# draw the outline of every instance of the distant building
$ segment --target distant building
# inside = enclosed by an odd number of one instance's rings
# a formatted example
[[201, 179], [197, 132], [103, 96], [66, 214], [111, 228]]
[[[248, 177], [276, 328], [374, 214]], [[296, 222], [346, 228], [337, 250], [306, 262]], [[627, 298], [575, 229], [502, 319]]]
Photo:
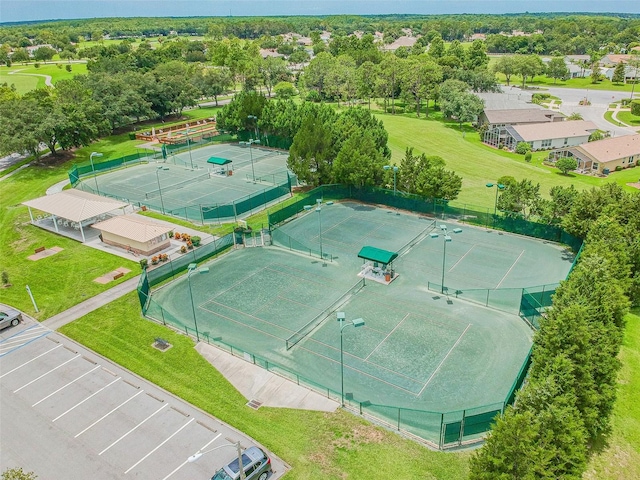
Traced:
[[485, 143], [492, 145], [497, 133], [502, 133], [500, 137], [501, 141], [497, 146], [507, 147], [511, 151], [515, 150], [518, 143], [523, 142], [529, 143], [532, 151], [542, 150], [575, 146], [588, 142], [589, 137], [598, 127], [590, 121], [565, 121], [563, 122], [553, 122], [518, 125], [508, 125], [489, 130], [485, 134]]
[[637, 58], [637, 56], [629, 54], [606, 54], [600, 61], [600, 65], [607, 67], [613, 67], [619, 63], [628, 63], [630, 59]]
[[561, 113], [542, 108], [529, 108], [527, 109], [517, 109], [489, 110], [485, 109], [480, 115], [478, 121], [479, 125], [486, 124], [491, 128], [498, 127], [503, 127], [507, 125], [518, 125], [542, 123], [563, 121], [565, 117]]
[[405, 36], [401, 36], [392, 43], [384, 46], [382, 48], [387, 51], [395, 51], [401, 47], [406, 47], [410, 48], [414, 46], [417, 41], [416, 37]]
[[549, 157], [554, 162], [561, 158], [567, 157], [574, 158], [578, 163], [577, 171], [584, 173], [595, 172], [602, 174], [607, 174], [621, 168], [628, 168], [639, 164], [640, 158], [640, 134], [636, 134], [619, 137], [607, 138], [602, 140], [580, 144], [581, 145], [571, 147], [558, 149], [550, 153]]

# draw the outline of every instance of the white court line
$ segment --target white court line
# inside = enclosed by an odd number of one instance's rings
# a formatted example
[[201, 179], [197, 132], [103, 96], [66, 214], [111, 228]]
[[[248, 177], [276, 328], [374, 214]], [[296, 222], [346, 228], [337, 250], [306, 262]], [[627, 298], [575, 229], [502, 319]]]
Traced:
[[366, 362], [373, 353], [384, 343], [405, 320], [409, 317], [410, 313], [407, 313], [403, 319], [391, 330], [383, 340], [379, 342], [379, 343], [370, 353], [364, 360]]
[[525, 250], [524, 249], [509, 269], [495, 288], [499, 288], [500, 286], [515, 266], [521, 257], [525, 252]]
[[[180, 465], [161, 480], [166, 480], [170, 477], [185, 465], [188, 463], [188, 459], [187, 459]], [[200, 451], [204, 450], [222, 435], [222, 433], [219, 433], [218, 435], [198, 450]]]
[[457, 345], [459, 343], [466, 332], [471, 326], [469, 323], [468, 325], [448, 352], [434, 371], [418, 394], [419, 397], [422, 394], [424, 390], [431, 381], [435, 376], [445, 361], [452, 352]]
[[110, 383], [101, 388], [92, 394], [63, 413], [51, 421], [54, 422], [56, 421], [79, 406], [110, 386], [121, 379], [118, 377]]
[[74, 438], [76, 438], [87, 431], [101, 421], [127, 403], [142, 393], [143, 393], [144, 390], [140, 390], [140, 391], [119, 405], [103, 416], [74, 436]]
[[474, 248], [475, 248], [476, 244], [473, 244], [471, 248], [447, 271], [450, 272], [468, 255]]
[[158, 413], [168, 405], [169, 404], [165, 403], [155, 412], [146, 418], [141, 422], [133, 428], [123, 435], [102, 451], [97, 455], [101, 455], [127, 436], [134, 431], [148, 420]]
[[62, 347], [61, 343], [50, 350], [43, 353], [37, 356], [17, 367], [16, 367], [8, 372], [7, 372], [0, 376], [0, 379], [9, 374], [15, 371], [28, 364], [58, 348]]
[[172, 438], [185, 428], [192, 422], [196, 419], [192, 417], [188, 422], [167, 438], [155, 448], [124, 472], [126, 474], [141, 463], [147, 458], [160, 448]]
[[13, 393], [17, 393], [17, 392], [41, 379], [51, 373], [81, 356], [79, 353], [78, 355], [77, 355], [48, 371], [36, 378], [15, 390], [14, 389]]
[[65, 385], [61, 387], [34, 404], [31, 406], [33, 407], [37, 406], [40, 403], [44, 401], [62, 390], [92, 372], [101, 367], [99, 366], [94, 367], [94, 368], [78, 377]]

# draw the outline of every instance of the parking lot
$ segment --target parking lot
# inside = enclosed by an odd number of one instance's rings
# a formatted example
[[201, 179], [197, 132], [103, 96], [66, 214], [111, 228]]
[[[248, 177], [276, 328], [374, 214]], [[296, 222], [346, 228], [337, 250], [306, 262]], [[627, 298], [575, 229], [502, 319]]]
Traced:
[[[120, 478], [153, 479], [209, 479], [217, 469], [237, 455], [233, 443], [240, 441], [243, 448], [255, 444], [251, 439], [188, 404], [33, 321], [29, 321], [0, 332], [0, 469], [19, 467], [36, 473], [39, 480], [69, 478], [115, 479]], [[284, 463], [270, 454], [275, 480], [286, 472]], [[188, 462], [187, 458], [199, 451], [209, 451], [195, 462]]]

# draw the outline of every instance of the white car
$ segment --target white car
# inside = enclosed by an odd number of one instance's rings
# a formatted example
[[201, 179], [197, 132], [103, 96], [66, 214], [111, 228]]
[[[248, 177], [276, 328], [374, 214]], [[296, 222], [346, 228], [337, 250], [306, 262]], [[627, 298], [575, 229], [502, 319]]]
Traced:
[[12, 308], [4, 307], [0, 312], [0, 329], [6, 328], [10, 326], [15, 326], [19, 324], [22, 320], [22, 316], [20, 312]]

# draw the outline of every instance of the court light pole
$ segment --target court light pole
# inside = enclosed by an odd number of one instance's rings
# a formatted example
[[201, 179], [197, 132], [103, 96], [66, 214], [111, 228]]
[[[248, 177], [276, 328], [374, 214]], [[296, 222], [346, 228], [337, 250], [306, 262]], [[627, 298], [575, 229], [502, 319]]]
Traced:
[[168, 167], [158, 166], [156, 170], [157, 181], [160, 199], [161, 201], [161, 209], [163, 214], [165, 214], [165, 212], [162, 195], [161, 187], [159, 177], [159, 172], [162, 170], [166, 171], [170, 169]]
[[191, 148], [190, 143], [189, 130], [187, 127], [186, 130], [184, 134], [182, 135], [186, 136], [188, 148], [190, 159], [191, 169], [194, 170]]
[[205, 274], [209, 272], [209, 268], [205, 267], [197, 268], [197, 263], [192, 263], [188, 265], [187, 277], [190, 296], [193, 316], [194, 323], [196, 334], [197, 341], [199, 341], [199, 333], [197, 323], [196, 311], [193, 296], [191, 282], [191, 277], [193, 273]]
[[[443, 261], [442, 266], [441, 289], [441, 294], [445, 294], [445, 283], [446, 261], [446, 251], [447, 243], [452, 241], [452, 237], [448, 235], [447, 225], [440, 225], [440, 228], [444, 236], [443, 247]], [[455, 233], [461, 233], [463, 229], [456, 228], [452, 231]]]
[[392, 169], [393, 170], [394, 186], [394, 196], [396, 196], [396, 190], [397, 192], [396, 185], [396, 176], [398, 171], [398, 167], [396, 166], [385, 165], [383, 168], [384, 170], [388, 170]]
[[93, 157], [102, 157], [103, 155], [102, 153], [96, 152], [92, 152], [90, 155], [90, 161], [92, 169], [92, 171], [94, 175], [94, 179], [95, 181], [97, 194], [100, 195], [97, 179], [97, 173], [95, 170], [93, 161]]
[[242, 451], [240, 441], [237, 442], [221, 445], [205, 451], [199, 451], [187, 458], [188, 463], [192, 463], [196, 461], [204, 455], [219, 449], [227, 447], [235, 447], [237, 451], [238, 459], [240, 474], [240, 480], [245, 480], [246, 476], [245, 477], [244, 467], [242, 459]]
[[341, 406], [344, 407], [345, 406], [344, 399], [344, 367], [343, 334], [343, 330], [349, 326], [360, 327], [365, 325], [365, 321], [361, 318], [355, 319], [349, 322], [346, 322], [346, 316], [345, 312], [336, 312], [338, 323], [339, 321], [340, 331], [340, 354], [341, 376]]
[[485, 187], [490, 188], [496, 187], [495, 199], [494, 206], [494, 217], [496, 216], [497, 212], [497, 203], [498, 195], [499, 191], [505, 189], [505, 185], [498, 183], [487, 183]]
[[[324, 260], [323, 252], [322, 237], [322, 224], [321, 219], [322, 203], [322, 199], [316, 199], [316, 206], [315, 210], [318, 214], [319, 224], [319, 237], [320, 257]], [[303, 205], [304, 210], [310, 210], [314, 207], [311, 205]], [[327, 205], [329, 205], [333, 202], [327, 202]]]
[[255, 178], [255, 174], [253, 158], [252, 153], [252, 144], [260, 144], [260, 140], [258, 139], [250, 139], [248, 142], [249, 145], [251, 162], [252, 172], [253, 181], [255, 184], [256, 179]]

